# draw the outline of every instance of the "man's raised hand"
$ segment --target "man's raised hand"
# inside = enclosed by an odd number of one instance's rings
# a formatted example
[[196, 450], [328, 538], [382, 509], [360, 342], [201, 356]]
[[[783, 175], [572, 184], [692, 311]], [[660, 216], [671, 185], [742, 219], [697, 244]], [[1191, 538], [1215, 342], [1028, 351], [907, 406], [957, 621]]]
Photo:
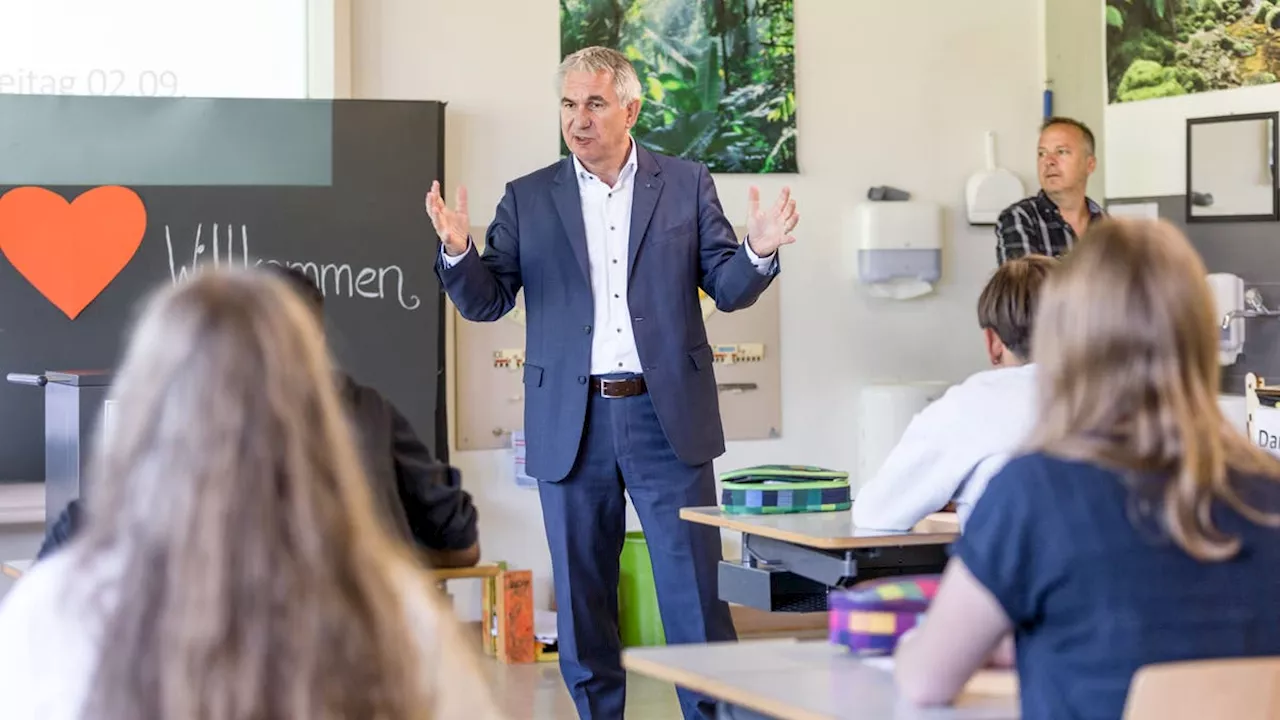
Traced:
[[790, 234], [799, 221], [795, 200], [790, 197], [790, 188], [784, 187], [773, 207], [765, 211], [760, 210], [759, 189], [753, 185], [749, 191], [748, 241], [753, 252], [760, 257], [771, 256], [780, 246], [795, 243], [795, 238]]
[[468, 247], [469, 223], [467, 204], [467, 192], [465, 187], [459, 186], [456, 192], [455, 209], [449, 209], [441, 197], [439, 181], [434, 181], [425, 201], [425, 208], [436, 232], [444, 245], [446, 253], [452, 256], [461, 255]]

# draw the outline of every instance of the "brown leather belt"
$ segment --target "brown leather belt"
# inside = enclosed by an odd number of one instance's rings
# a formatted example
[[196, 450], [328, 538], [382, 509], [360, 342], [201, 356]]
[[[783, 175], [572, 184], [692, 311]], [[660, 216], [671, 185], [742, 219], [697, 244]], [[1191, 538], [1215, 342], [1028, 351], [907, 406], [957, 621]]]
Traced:
[[589, 385], [591, 392], [597, 393], [606, 398], [624, 398], [643, 394], [647, 392], [647, 386], [643, 376], [636, 376], [628, 378], [610, 379], [591, 376]]

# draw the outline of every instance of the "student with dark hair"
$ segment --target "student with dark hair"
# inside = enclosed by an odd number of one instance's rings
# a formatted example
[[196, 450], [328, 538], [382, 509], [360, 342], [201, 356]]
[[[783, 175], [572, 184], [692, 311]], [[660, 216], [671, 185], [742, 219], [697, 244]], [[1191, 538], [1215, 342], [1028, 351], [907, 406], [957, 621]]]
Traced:
[[[475, 565], [480, 558], [476, 509], [469, 494], [461, 489], [457, 471], [450, 466], [437, 462], [402, 413], [378, 391], [357, 382], [344, 372], [338, 371], [337, 388], [345, 404], [362, 450], [362, 456], [377, 506], [393, 533], [422, 551], [431, 565], [437, 567], [462, 567]], [[320, 288], [301, 270], [279, 265], [264, 265], [266, 269], [286, 281], [306, 302], [308, 306], [322, 322], [324, 298]], [[78, 501], [70, 504], [50, 529], [37, 557], [43, 558], [70, 539], [80, 525], [81, 506]]]
[[989, 479], [1030, 431], [1034, 416], [1036, 372], [1029, 353], [1040, 291], [1057, 261], [1047, 256], [1035, 255], [1011, 261], [999, 267], [979, 297], [977, 313], [989, 360], [995, 368], [976, 373], [924, 408], [912, 421], [876, 475], [859, 490], [853, 505], [855, 526], [905, 532], [926, 516], [954, 501], [962, 525]]
[[[458, 567], [475, 565], [479, 559], [476, 510], [468, 493], [462, 490], [456, 469], [436, 461], [402, 413], [378, 391], [355, 381], [350, 375], [340, 371], [339, 390], [346, 402], [363, 447], [367, 471], [388, 518], [404, 537], [410, 538], [427, 553], [432, 565], [439, 567]], [[266, 265], [267, 269], [288, 280], [322, 320], [325, 296], [313, 279], [302, 270], [284, 265]]]

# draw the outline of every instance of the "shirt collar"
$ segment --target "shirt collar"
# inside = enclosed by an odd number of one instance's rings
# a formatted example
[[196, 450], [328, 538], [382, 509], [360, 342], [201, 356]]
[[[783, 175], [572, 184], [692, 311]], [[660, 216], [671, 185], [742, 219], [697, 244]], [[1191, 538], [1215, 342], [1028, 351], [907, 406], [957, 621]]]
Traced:
[[[634, 173], [637, 167], [637, 145], [633, 138], [629, 135], [630, 149], [627, 161], [624, 164], [618, 178], [619, 183]], [[599, 177], [587, 170], [576, 156], [571, 154], [574, 165], [575, 173], [579, 180], [599, 180]]]
[[[1042, 189], [1037, 194], [1036, 198], [1041, 207], [1054, 211], [1058, 210], [1057, 205], [1049, 197], [1046, 192]], [[1090, 198], [1086, 196], [1085, 200], [1092, 219], [1105, 215], [1105, 211], [1100, 205]]]

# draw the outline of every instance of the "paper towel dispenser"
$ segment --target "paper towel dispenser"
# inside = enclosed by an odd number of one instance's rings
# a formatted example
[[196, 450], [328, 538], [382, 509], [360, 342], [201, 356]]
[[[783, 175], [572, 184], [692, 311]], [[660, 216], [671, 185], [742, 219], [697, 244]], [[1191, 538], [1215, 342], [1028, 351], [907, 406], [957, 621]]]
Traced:
[[941, 254], [943, 227], [941, 206], [935, 203], [919, 201], [898, 202], [866, 202], [854, 207], [846, 222], [846, 231], [857, 245], [858, 280], [875, 296], [899, 299], [914, 298], [931, 292], [941, 273]]

